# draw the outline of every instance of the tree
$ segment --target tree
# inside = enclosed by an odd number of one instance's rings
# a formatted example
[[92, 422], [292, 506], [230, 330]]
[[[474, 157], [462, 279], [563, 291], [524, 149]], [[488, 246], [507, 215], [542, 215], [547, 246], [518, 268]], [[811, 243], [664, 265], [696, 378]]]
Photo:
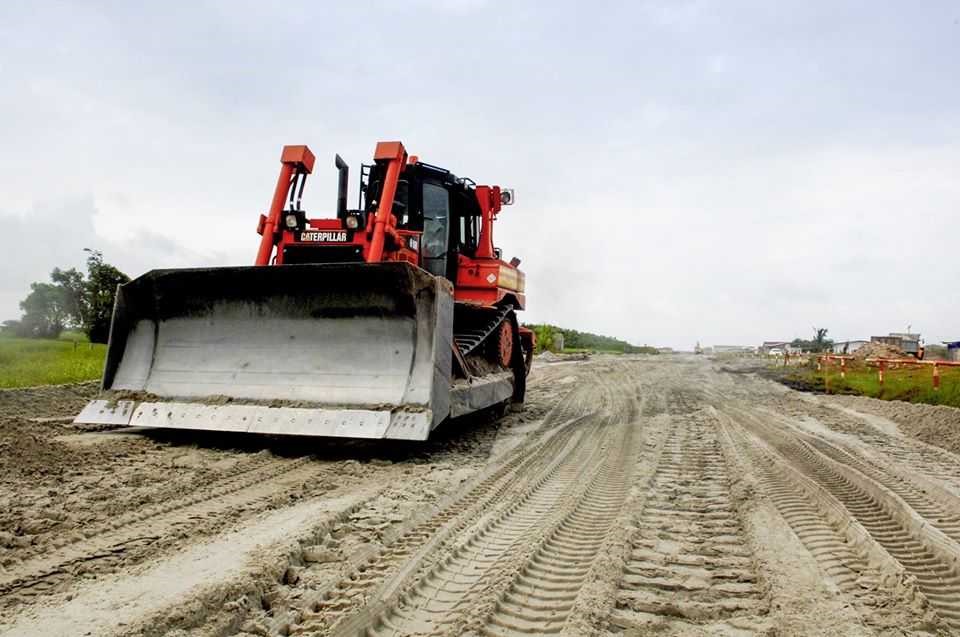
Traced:
[[828, 328], [818, 328], [814, 327], [814, 338], [812, 342], [813, 347], [811, 349], [816, 352], [822, 352], [831, 348], [833, 344], [832, 340], [827, 339]]
[[63, 270], [55, 267], [50, 276], [52, 282], [63, 289], [65, 308], [70, 318], [68, 327], [83, 329], [86, 324], [86, 318], [88, 314], [87, 287], [83, 274], [74, 268]]
[[24, 313], [20, 323], [20, 331], [22, 335], [39, 338], [56, 338], [63, 329], [68, 326], [72, 318], [69, 310], [71, 303], [69, 296], [65, 289], [58, 285], [37, 282], [31, 284], [31, 293], [19, 304]]
[[129, 277], [110, 264], [104, 262], [102, 252], [85, 248], [89, 254], [87, 261], [87, 277], [76, 269], [62, 270], [56, 267], [50, 275], [51, 283], [31, 283], [31, 293], [19, 304], [24, 314], [17, 327], [11, 327], [18, 335], [41, 338], [56, 338], [64, 328], [78, 328], [84, 331], [92, 342], [103, 343], [107, 342], [117, 286], [130, 281]]
[[130, 278], [113, 266], [104, 262], [102, 253], [95, 250], [85, 249], [89, 254], [87, 261], [88, 274], [85, 286], [86, 314], [84, 321], [84, 328], [91, 342], [98, 343], [106, 343], [109, 336], [109, 331], [117, 286], [129, 282]]

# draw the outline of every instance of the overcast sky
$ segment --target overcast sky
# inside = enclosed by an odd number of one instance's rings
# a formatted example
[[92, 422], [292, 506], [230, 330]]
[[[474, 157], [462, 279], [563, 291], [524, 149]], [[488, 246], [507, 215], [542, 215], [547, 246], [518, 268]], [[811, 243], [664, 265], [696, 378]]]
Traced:
[[0, 8], [0, 318], [15, 318], [31, 281], [44, 279], [53, 267], [82, 266], [85, 247], [96, 248], [132, 276], [157, 267], [251, 264], [257, 247], [256, 216], [268, 206], [283, 144], [307, 143], [320, 159], [304, 203], [317, 217], [329, 214], [335, 206], [335, 151], [353, 166], [352, 201], [360, 162], [370, 160], [376, 140], [402, 139], [411, 153], [479, 181], [516, 188], [518, 202], [502, 214], [494, 236], [506, 255], [522, 257], [528, 285], [526, 321], [547, 322], [658, 345], [739, 344], [809, 336], [815, 324], [844, 339], [906, 329], [921, 330], [928, 342], [960, 338], [960, 4], [953, 2], [683, 2], [565, 3], [420, 0], [400, 3], [143, 2], [4, 2]]

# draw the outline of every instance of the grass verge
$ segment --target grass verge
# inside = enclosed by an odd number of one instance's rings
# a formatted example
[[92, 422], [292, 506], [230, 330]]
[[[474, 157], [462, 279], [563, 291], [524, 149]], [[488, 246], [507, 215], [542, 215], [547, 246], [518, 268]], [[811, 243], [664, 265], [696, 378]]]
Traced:
[[50, 340], [3, 337], [0, 340], [0, 388], [9, 388], [88, 381], [100, 378], [102, 372], [106, 349], [105, 345], [76, 342], [65, 340]]
[[791, 368], [778, 368], [772, 373], [778, 381], [799, 390], [827, 393], [862, 395], [887, 400], [898, 400], [910, 402], [960, 407], [960, 368], [940, 368], [940, 389], [934, 389], [932, 368], [928, 366], [908, 366], [885, 370], [884, 384], [880, 384], [877, 369], [853, 360], [843, 379], [836, 363], [818, 372], [814, 363], [808, 366]]

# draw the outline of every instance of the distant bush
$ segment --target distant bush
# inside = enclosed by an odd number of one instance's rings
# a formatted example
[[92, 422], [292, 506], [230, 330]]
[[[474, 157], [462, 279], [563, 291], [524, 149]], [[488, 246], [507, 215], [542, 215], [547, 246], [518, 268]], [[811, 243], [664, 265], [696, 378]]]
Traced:
[[556, 340], [555, 335], [562, 334], [564, 351], [591, 351], [606, 352], [658, 354], [657, 349], [648, 345], [636, 346], [617, 338], [593, 334], [546, 324], [529, 324], [524, 326], [534, 331], [537, 340], [536, 349], [537, 353], [547, 350], [556, 351]]

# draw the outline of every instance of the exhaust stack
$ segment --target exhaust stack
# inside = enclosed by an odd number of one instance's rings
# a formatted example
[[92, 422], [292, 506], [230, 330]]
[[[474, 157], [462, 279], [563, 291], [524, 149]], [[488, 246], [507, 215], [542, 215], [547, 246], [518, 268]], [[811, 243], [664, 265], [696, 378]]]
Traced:
[[335, 157], [335, 165], [339, 172], [337, 211], [337, 217], [342, 219], [346, 216], [347, 206], [347, 193], [348, 187], [349, 167], [343, 159], [337, 154]]

